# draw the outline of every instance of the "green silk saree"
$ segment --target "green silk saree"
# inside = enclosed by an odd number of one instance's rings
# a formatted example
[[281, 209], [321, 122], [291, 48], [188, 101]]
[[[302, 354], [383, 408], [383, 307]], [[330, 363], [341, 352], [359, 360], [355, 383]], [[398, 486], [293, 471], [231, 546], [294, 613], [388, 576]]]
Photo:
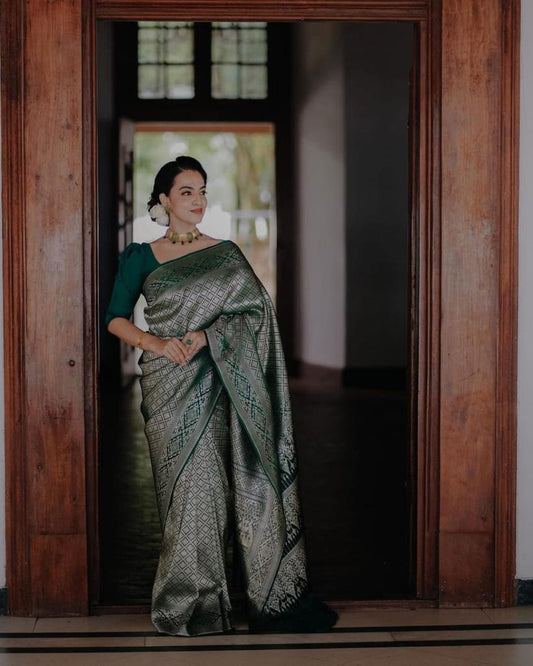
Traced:
[[157, 629], [168, 634], [193, 635], [225, 631], [232, 629], [226, 554], [230, 532], [234, 529], [243, 571], [250, 626], [261, 630], [280, 617], [288, 617], [309, 597], [290, 403], [284, 359], [273, 306], [267, 294], [238, 247], [230, 241], [225, 241], [161, 265], [146, 277], [143, 289], [147, 302], [145, 313], [150, 332], [162, 338], [181, 337], [189, 330], [205, 330], [209, 345], [183, 366], [145, 350], [141, 358], [143, 399], [142, 406], [163, 532], [161, 554], [153, 590], [152, 620]]

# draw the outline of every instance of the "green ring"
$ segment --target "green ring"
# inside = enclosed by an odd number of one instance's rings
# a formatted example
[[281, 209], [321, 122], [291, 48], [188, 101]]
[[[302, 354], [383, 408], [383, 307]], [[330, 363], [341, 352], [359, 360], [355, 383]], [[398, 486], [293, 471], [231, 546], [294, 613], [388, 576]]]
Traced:
[[191, 339], [187, 339], [186, 342], [187, 345], [191, 345], [192, 344], [192, 340]]

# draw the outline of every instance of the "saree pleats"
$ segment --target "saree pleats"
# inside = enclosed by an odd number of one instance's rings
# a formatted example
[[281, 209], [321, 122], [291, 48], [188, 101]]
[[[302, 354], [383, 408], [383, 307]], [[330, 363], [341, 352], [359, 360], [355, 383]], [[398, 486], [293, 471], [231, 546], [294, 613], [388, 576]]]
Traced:
[[231, 509], [231, 495], [227, 473], [229, 454], [228, 407], [225, 395], [221, 393], [211, 418], [199, 442], [175, 484], [164, 531], [162, 548], [154, 586], [152, 620], [158, 630], [170, 634], [193, 635], [231, 630], [231, 607], [226, 579], [225, 556], [228, 539], [228, 516]]
[[153, 592], [152, 618], [156, 627], [165, 633], [187, 635], [218, 632], [231, 628], [231, 607], [228, 592], [225, 556], [228, 539], [228, 517], [232, 515], [243, 569], [250, 622], [256, 629], [291, 611], [307, 593], [308, 583], [289, 397], [283, 354], [273, 307], [265, 291], [236, 245], [224, 242], [160, 266], [146, 278], [143, 290], [148, 303], [145, 314], [151, 333], [163, 338], [181, 337], [189, 330], [206, 330], [209, 345], [183, 367], [147, 351], [141, 359], [144, 414], [163, 533], [163, 544]]

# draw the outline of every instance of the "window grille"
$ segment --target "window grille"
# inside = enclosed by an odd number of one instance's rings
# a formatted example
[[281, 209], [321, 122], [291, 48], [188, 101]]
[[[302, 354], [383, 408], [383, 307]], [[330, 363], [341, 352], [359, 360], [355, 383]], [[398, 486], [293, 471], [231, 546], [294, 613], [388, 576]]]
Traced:
[[[142, 21], [137, 24], [138, 97], [142, 99], [191, 99], [195, 97], [195, 73], [198, 69], [195, 59], [195, 24], [191, 22], [172, 22]], [[215, 99], [266, 99], [268, 94], [268, 57], [267, 24], [263, 22], [213, 22], [210, 28], [210, 52], [204, 54], [211, 69], [211, 97]]]

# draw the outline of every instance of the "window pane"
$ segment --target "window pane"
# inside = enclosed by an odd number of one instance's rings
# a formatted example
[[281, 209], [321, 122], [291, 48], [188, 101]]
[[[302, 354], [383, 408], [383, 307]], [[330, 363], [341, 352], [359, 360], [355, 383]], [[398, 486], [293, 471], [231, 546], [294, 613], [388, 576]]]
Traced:
[[138, 65], [138, 96], [141, 98], [160, 98], [164, 97], [164, 91], [161, 67], [158, 65]]
[[239, 65], [212, 65], [212, 98], [221, 98], [234, 99], [239, 97], [239, 87], [238, 83], [239, 69]]
[[212, 31], [212, 61], [215, 63], [231, 63], [238, 62], [238, 31], [234, 29], [228, 29], [226, 30], [216, 30]]
[[264, 22], [239, 22], [240, 23], [238, 25], [242, 28], [257, 28], [266, 29], [268, 23]]
[[193, 63], [193, 30], [189, 28], [174, 28], [166, 31], [167, 35], [167, 62], [172, 63]]
[[241, 30], [240, 33], [241, 40], [240, 49], [240, 60], [244, 63], [266, 63], [267, 59], [267, 49], [266, 32], [259, 30]]
[[194, 71], [192, 65], [171, 65], [166, 68], [167, 74], [167, 92], [166, 97], [172, 99], [189, 99], [194, 97]]
[[138, 45], [138, 63], [156, 63], [160, 61], [159, 46], [160, 45], [153, 41], [147, 42], [142, 42], [140, 41]]
[[267, 97], [267, 67], [263, 65], [242, 65], [241, 70], [241, 92], [240, 96], [244, 98], [261, 99]]
[[160, 38], [161, 30], [153, 28], [155, 29], [138, 29], [138, 35], [139, 43], [146, 41], [157, 42]]

